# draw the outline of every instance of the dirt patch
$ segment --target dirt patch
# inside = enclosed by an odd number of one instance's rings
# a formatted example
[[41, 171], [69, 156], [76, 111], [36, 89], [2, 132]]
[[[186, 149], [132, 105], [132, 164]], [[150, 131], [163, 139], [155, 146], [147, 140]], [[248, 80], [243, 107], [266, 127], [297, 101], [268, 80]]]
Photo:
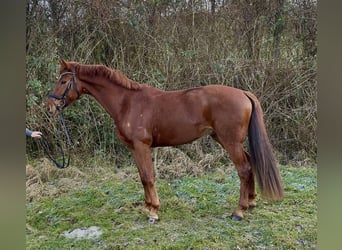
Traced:
[[92, 226], [88, 228], [80, 228], [70, 231], [64, 231], [62, 234], [64, 237], [78, 240], [85, 239], [95, 239], [99, 238], [102, 234], [103, 233], [100, 227]]

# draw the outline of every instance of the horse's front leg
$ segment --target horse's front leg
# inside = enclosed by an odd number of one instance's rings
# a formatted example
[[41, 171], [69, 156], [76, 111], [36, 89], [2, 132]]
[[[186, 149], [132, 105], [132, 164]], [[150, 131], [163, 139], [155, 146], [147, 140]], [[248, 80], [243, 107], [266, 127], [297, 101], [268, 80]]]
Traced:
[[158, 212], [160, 205], [158, 196], [155, 185], [155, 179], [150, 146], [145, 144], [141, 142], [136, 142], [133, 146], [132, 153], [137, 165], [142, 184], [143, 184], [145, 196], [145, 210], [149, 211], [149, 222], [152, 223], [156, 220], [158, 220]]

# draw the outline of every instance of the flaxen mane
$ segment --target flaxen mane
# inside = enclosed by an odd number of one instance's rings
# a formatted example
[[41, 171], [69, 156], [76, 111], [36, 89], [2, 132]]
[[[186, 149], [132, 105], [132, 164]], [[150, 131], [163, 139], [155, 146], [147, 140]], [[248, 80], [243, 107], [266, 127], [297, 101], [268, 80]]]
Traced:
[[117, 71], [115, 71], [103, 65], [79, 65], [79, 72], [81, 75], [83, 74], [96, 77], [97, 76], [101, 76], [106, 78], [112, 82], [125, 88], [135, 90], [141, 89], [143, 87], [139, 83], [132, 80], [127, 77], [121, 73]]

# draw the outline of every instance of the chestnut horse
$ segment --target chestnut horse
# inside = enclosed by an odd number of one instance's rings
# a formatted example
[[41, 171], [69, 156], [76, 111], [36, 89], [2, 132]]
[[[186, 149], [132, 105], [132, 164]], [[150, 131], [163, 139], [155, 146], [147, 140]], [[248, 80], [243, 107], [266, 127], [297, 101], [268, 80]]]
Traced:
[[[117, 135], [120, 140], [129, 147], [136, 162], [143, 187], [145, 196], [145, 203], [144, 210], [149, 212], [149, 221], [153, 222], [158, 219], [158, 211], [160, 207], [160, 203], [156, 189], [153, 165], [151, 154], [151, 147], [166, 146], [173, 146], [191, 142], [208, 133], [215, 140], [228, 152], [237, 170], [240, 181], [240, 198], [238, 206], [231, 215], [233, 220], [242, 220], [244, 211], [251, 207], [256, 206], [255, 176], [263, 197], [270, 200], [279, 200], [283, 198], [283, 190], [280, 176], [265, 127], [260, 103], [252, 93], [231, 87], [219, 85], [211, 85], [183, 90], [173, 91], [164, 91], [144, 84], [140, 84], [115, 71], [110, 69], [103, 65], [86, 65], [75, 62], [67, 62], [61, 59], [60, 76], [47, 100], [50, 115], [52, 115], [62, 110], [74, 101], [80, 98], [82, 94], [88, 94], [94, 97], [113, 118]], [[250, 156], [244, 149], [243, 145], [248, 133]]]

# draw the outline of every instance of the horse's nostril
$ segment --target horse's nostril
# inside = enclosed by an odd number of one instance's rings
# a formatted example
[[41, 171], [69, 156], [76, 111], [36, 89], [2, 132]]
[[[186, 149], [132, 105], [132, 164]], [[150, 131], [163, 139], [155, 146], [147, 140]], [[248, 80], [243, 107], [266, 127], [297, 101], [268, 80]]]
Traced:
[[50, 116], [54, 115], [55, 111], [54, 107], [50, 105], [48, 105], [47, 110], [47, 111]]

